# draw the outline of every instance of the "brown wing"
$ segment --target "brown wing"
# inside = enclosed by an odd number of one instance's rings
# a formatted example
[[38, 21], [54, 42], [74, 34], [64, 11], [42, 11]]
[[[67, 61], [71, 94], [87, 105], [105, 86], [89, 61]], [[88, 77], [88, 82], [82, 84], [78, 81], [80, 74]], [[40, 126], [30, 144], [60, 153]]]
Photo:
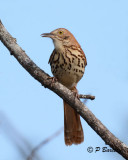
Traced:
[[49, 59], [48, 64], [50, 63], [51, 66], [53, 60], [56, 53], [56, 50], [54, 49]]
[[83, 50], [82, 49], [80, 45], [79, 46], [79, 47], [73, 45], [69, 47], [75, 50], [77, 50], [81, 53], [80, 57], [83, 59], [85, 67], [87, 64], [87, 60]]
[[84, 61], [84, 65], [86, 66], [87, 64], [87, 60], [85, 55], [84, 52], [80, 46], [80, 51], [82, 55], [83, 56], [81, 56]]
[[87, 64], [87, 60], [85, 54], [84, 55], [84, 59], [83, 57], [84, 61], [85, 67]]

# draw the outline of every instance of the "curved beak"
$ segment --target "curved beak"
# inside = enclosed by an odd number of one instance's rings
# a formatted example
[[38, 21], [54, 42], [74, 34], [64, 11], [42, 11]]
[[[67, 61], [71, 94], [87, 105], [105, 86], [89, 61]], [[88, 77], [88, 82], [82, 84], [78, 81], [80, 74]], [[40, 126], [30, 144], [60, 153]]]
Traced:
[[54, 34], [52, 33], [44, 33], [40, 35], [43, 37], [45, 37], [54, 38]]

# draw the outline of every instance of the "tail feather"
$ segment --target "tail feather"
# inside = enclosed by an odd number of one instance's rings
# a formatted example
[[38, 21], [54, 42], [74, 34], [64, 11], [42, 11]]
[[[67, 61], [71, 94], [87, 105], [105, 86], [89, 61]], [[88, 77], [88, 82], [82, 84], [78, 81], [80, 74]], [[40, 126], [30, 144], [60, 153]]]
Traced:
[[64, 101], [64, 131], [65, 143], [66, 145], [79, 144], [83, 142], [84, 140], [83, 130], [82, 127], [80, 119], [80, 115], [72, 108]]

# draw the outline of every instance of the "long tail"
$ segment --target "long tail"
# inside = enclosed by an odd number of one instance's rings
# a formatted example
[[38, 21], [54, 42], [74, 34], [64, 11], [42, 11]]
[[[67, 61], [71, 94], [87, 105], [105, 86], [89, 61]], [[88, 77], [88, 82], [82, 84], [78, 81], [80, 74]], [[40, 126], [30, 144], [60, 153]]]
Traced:
[[84, 140], [83, 130], [82, 127], [80, 117], [80, 115], [72, 108], [64, 101], [64, 131], [65, 143], [66, 145], [79, 144], [83, 142]]

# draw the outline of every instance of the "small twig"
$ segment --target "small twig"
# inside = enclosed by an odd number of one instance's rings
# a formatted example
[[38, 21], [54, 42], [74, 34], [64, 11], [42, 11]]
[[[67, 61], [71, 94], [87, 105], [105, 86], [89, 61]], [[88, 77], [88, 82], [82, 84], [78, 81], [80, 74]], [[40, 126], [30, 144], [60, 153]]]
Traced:
[[89, 95], [84, 95], [80, 94], [79, 97], [79, 98], [86, 99], [94, 100], [95, 98], [95, 96]]
[[46, 144], [52, 140], [56, 137], [62, 132], [64, 128], [63, 127], [60, 129], [52, 135], [46, 139], [44, 140], [34, 148], [31, 152], [31, 153], [27, 159], [28, 160], [32, 160], [34, 157], [37, 151]]

